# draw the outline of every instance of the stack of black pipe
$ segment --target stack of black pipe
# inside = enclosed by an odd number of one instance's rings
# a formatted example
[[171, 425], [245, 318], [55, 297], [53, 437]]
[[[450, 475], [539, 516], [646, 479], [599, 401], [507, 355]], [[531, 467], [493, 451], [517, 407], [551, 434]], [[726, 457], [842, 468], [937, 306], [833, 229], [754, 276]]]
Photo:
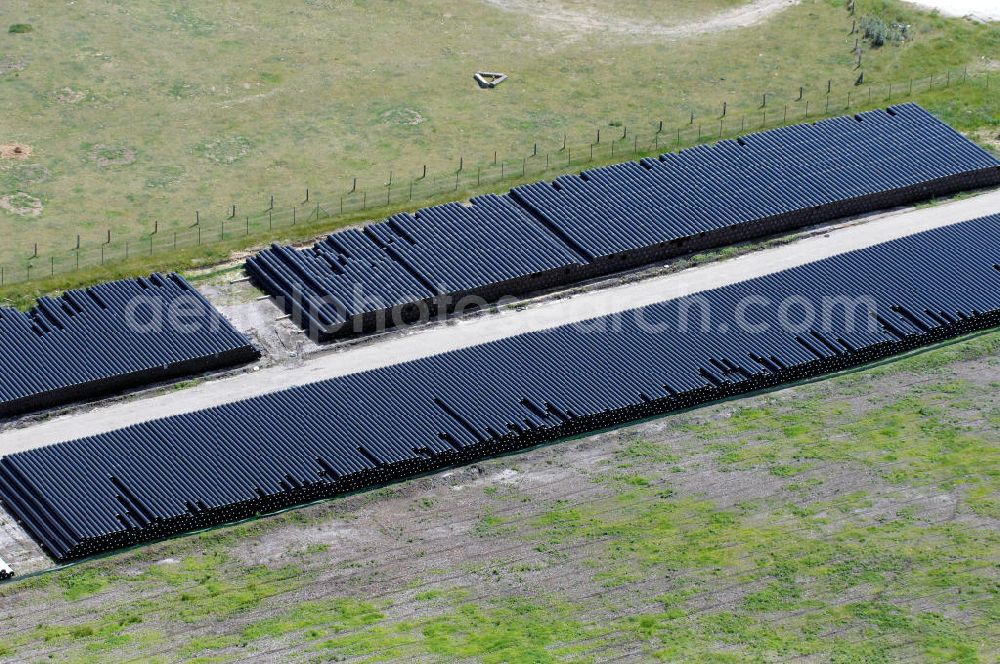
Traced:
[[314, 339], [325, 340], [385, 328], [475, 304], [552, 288], [697, 251], [753, 239], [847, 216], [1000, 183], [1000, 162], [917, 105], [908, 105], [767, 131], [638, 162], [630, 162], [516, 188], [507, 195], [476, 198], [467, 206], [452, 204], [399, 215], [363, 229], [339, 232], [305, 251], [276, 245], [247, 260], [247, 271]]
[[27, 313], [9, 308], [0, 308], [0, 416], [8, 416], [94, 397], [179, 376], [185, 376], [258, 359], [258, 350], [178, 274], [155, 274], [147, 278], [106, 283], [83, 290], [68, 291], [59, 298], [41, 298], [36, 307]]
[[350, 375], [9, 456], [0, 460], [0, 497], [8, 510], [58, 559], [74, 558], [269, 511], [552, 440], [859, 365], [958, 335], [1000, 325], [1000, 215], [941, 228], [755, 279], [625, 313], [520, 336], [358, 374]]

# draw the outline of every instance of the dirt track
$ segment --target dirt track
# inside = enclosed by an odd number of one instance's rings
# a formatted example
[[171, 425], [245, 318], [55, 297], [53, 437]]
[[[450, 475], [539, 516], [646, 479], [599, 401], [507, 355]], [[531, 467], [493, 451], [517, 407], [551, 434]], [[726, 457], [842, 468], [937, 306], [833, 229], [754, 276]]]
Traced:
[[666, 24], [654, 21], [641, 21], [631, 20], [592, 8], [583, 9], [564, 7], [556, 3], [527, 0], [484, 0], [486, 3], [508, 11], [528, 14], [544, 26], [576, 35], [587, 34], [602, 34], [616, 36], [624, 36], [637, 40], [647, 39], [669, 41], [751, 26], [766, 20], [776, 13], [797, 4], [800, 0], [760, 0], [704, 18], [682, 23]]
[[[321, 353], [305, 361], [281, 364], [133, 401], [125, 401], [97, 407], [89, 411], [60, 416], [0, 433], [0, 455], [117, 429], [127, 425], [201, 409], [338, 376], [402, 362], [512, 336], [620, 312], [769, 274], [831, 256], [1000, 211], [1000, 191], [993, 192], [932, 207], [885, 214], [869, 221], [769, 249], [659, 277], [557, 299], [544, 300], [536, 304], [439, 324], [433, 324], [386, 336], [375, 343], [356, 345]], [[269, 302], [251, 303], [266, 312]]]

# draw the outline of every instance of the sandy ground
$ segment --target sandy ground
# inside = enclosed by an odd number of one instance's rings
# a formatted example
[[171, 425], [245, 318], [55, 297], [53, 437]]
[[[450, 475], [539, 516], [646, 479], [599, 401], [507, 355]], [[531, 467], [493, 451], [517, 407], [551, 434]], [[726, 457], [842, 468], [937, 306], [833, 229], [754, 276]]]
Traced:
[[953, 16], [966, 16], [985, 21], [1000, 21], [1000, 3], [996, 0], [906, 0], [909, 2], [927, 9], [937, 9], [943, 14]]
[[[210, 407], [321, 380], [403, 362], [530, 332], [616, 313], [758, 277], [922, 231], [1000, 212], [1000, 190], [931, 207], [884, 214], [869, 221], [776, 247], [658, 277], [558, 299], [549, 299], [530, 306], [502, 309], [497, 312], [418, 327], [373, 342], [336, 347], [302, 361], [302, 346], [279, 338], [276, 343], [298, 361], [281, 363], [137, 400], [101, 405], [89, 411], [57, 416], [0, 433], [0, 454], [6, 454], [100, 433], [128, 425]], [[253, 302], [255, 315], [262, 321], [278, 312], [265, 301]]]
[[634, 39], [675, 40], [751, 26], [766, 20], [776, 13], [791, 6], [798, 4], [799, 0], [760, 0], [705, 18], [683, 23], [665, 25], [656, 21], [638, 21], [617, 17], [612, 13], [613, 6], [607, 3], [605, 12], [596, 7], [584, 9], [564, 7], [556, 3], [533, 0], [483, 0], [488, 4], [510, 11], [528, 14], [543, 26], [577, 35], [586, 34], [601, 34], [618, 37], [625, 36]]

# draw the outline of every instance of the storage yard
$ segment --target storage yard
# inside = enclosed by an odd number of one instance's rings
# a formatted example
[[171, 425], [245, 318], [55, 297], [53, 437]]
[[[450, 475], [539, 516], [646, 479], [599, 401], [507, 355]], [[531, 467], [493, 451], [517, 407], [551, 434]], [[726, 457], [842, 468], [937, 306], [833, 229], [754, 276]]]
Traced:
[[996, 332], [867, 370], [584, 437], [228, 528], [162, 542], [0, 589], [6, 660], [121, 661], [211, 658], [260, 662], [309, 661], [482, 660], [493, 662], [720, 659], [737, 652], [742, 659], [844, 661], [990, 661], [996, 649], [992, 577], [997, 543], [997, 388], [999, 337]]
[[248, 273], [315, 339], [325, 340], [436, 316], [438, 311], [561, 286], [682, 255], [850, 216], [1000, 183], [999, 161], [914, 104], [804, 125], [796, 125], [640, 161], [590, 171], [512, 190], [508, 196], [473, 199], [467, 208], [456, 203], [391, 218], [380, 224], [334, 234], [306, 252], [276, 245], [247, 260]]
[[[193, 414], [151, 422], [101, 436], [8, 456], [0, 460], [0, 498], [56, 560], [75, 558], [373, 486], [454, 465], [850, 367], [1000, 324], [1000, 247], [994, 243], [1000, 215], [958, 224], [702, 294], [715, 317], [711, 329], [680, 330], [683, 302], [673, 301], [635, 313], [635, 322], [590, 321], [590, 329], [564, 327], [294, 389]], [[816, 312], [823, 310], [821, 300], [850, 294], [873, 298], [873, 310], [843, 312], [821, 331], [816, 320], [795, 336], [773, 328], [778, 317], [776, 305], [795, 295]], [[763, 299], [758, 310], [744, 323], [732, 316], [747, 291]], [[850, 329], [856, 315], [875, 318], [878, 329]], [[502, 383], [460, 377], [506, 376]], [[639, 321], [660, 329], [650, 333]]]
[[[589, 144], [589, 161], [563, 136], [557, 165], [536, 142], [515, 176], [494, 150], [499, 179], [483, 178], [484, 163], [460, 157], [444, 191], [400, 191], [391, 169], [382, 202], [371, 207], [356, 178], [333, 215], [307, 181], [304, 218], [292, 206], [290, 234], [274, 223], [276, 205], [245, 215], [238, 238], [196, 215], [185, 231], [159, 216], [166, 199], [128, 196], [136, 225], [154, 224], [136, 237], [109, 195], [99, 265], [81, 264], [82, 234], [64, 270], [42, 242], [12, 273], [0, 252], [0, 556], [0, 662], [455, 661], [505, 663], [637, 661], [996, 662], [1000, 510], [1000, 84], [990, 81], [1000, 31], [987, 15], [950, 19], [890, 0], [626, 1], [613, 9], [560, 0], [536, 7], [518, 0], [431, 0], [451, 19], [484, 23], [438, 36], [450, 59], [457, 38], [497, 42], [560, 34], [563, 73], [581, 58], [607, 70], [618, 56], [654, 61], [667, 43], [678, 60], [662, 71], [689, 109], [691, 139], [660, 126], [640, 150], [641, 131], [615, 120]], [[245, 50], [265, 14], [282, 25], [324, 24], [328, 41], [349, 14], [371, 21], [370, 39], [397, 42], [399, 56], [427, 15], [408, 3], [225, 8], [231, 38], [221, 43], [207, 7], [196, 1], [168, 15], [181, 28], [175, 43], [226, 69], [225, 50], [243, 66], [263, 66]], [[33, 162], [53, 147], [44, 112], [34, 112], [33, 139], [15, 113], [19, 136], [0, 137], [0, 214], [64, 225], [70, 169]], [[58, 49], [44, 42], [63, 29], [47, 10], [16, 3], [0, 10], [17, 18], [0, 37], [0, 82], [17, 100], [66, 64], [40, 64]], [[757, 87], [759, 125], [741, 99], [722, 102], [714, 135], [703, 130], [704, 99], [679, 77], [710, 43], [739, 54], [729, 74]], [[524, 59], [475, 63], [472, 96], [520, 99], [510, 119], [586, 98], [558, 90], [527, 102]], [[164, 150], [148, 124], [155, 94], [129, 106], [137, 134], [125, 142], [85, 143], [86, 161], [122, 172], [117, 191], [130, 187], [126, 168]], [[313, 157], [289, 164], [279, 140], [237, 185], [216, 169], [198, 173], [199, 193], [232, 194], [280, 164], [291, 176]], [[324, 95], [338, 88], [327, 76], [386, 69], [364, 50], [317, 44]], [[130, 9], [81, 0], [67, 11], [147, 30], [159, 25], [159, 4]], [[224, 135], [197, 145], [196, 153], [227, 167], [259, 148], [230, 120]], [[790, 81], [789, 57], [826, 79], [824, 109], [808, 111], [822, 92], [802, 85], [789, 105], [770, 85]], [[776, 67], [773, 81], [763, 84], [747, 48], [756, 33], [785, 35], [780, 57], [756, 55]], [[26, 174], [58, 183], [60, 202], [6, 187]], [[115, 32], [104, 48], [156, 48], [157, 36]], [[168, 63], [141, 62], [120, 91], [125, 97]], [[241, 122], [272, 128], [254, 107], [273, 93], [247, 96]], [[306, 103], [313, 146], [336, 137]], [[939, 90], [912, 77], [937, 61], [947, 63]], [[182, 124], [194, 139], [215, 120], [206, 106]], [[870, 78], [910, 74], [909, 84], [874, 94]], [[427, 118], [410, 107], [380, 114], [417, 127]], [[65, 86], [60, 104], [111, 102]], [[473, 108], [452, 90], [441, 98], [455, 119]], [[792, 25], [813, 30], [812, 49], [786, 32]], [[489, 21], [519, 32], [491, 38], [479, 33]], [[849, 63], [830, 58], [828, 47], [850, 41]], [[637, 84], [629, 112], [658, 86]], [[464, 129], [431, 127], [446, 144]], [[281, 82], [273, 57], [262, 81]], [[155, 244], [173, 234], [173, 247], [159, 256]], [[124, 256], [115, 256], [117, 231], [125, 230]], [[353, 214], [344, 201], [359, 195], [364, 205]], [[331, 163], [353, 163], [335, 146]]]

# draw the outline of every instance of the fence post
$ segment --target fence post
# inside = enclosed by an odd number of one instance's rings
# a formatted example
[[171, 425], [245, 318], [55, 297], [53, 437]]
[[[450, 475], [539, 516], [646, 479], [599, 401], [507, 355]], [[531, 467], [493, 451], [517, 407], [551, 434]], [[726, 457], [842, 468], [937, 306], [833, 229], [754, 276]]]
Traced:
[[296, 223], [297, 219], [297, 211], [296, 207], [293, 206], [293, 227]]
[[[304, 202], [308, 203], [309, 201], [309, 195], [310, 193], [308, 188], [306, 188], [305, 191], [305, 200]], [[391, 181], [391, 177], [390, 175], [390, 179]]]
[[728, 105], [726, 101], [724, 101], [723, 104], [721, 117], [724, 118], [727, 114], [727, 107]]
[[50, 256], [50, 276], [54, 276], [54, 256]]

